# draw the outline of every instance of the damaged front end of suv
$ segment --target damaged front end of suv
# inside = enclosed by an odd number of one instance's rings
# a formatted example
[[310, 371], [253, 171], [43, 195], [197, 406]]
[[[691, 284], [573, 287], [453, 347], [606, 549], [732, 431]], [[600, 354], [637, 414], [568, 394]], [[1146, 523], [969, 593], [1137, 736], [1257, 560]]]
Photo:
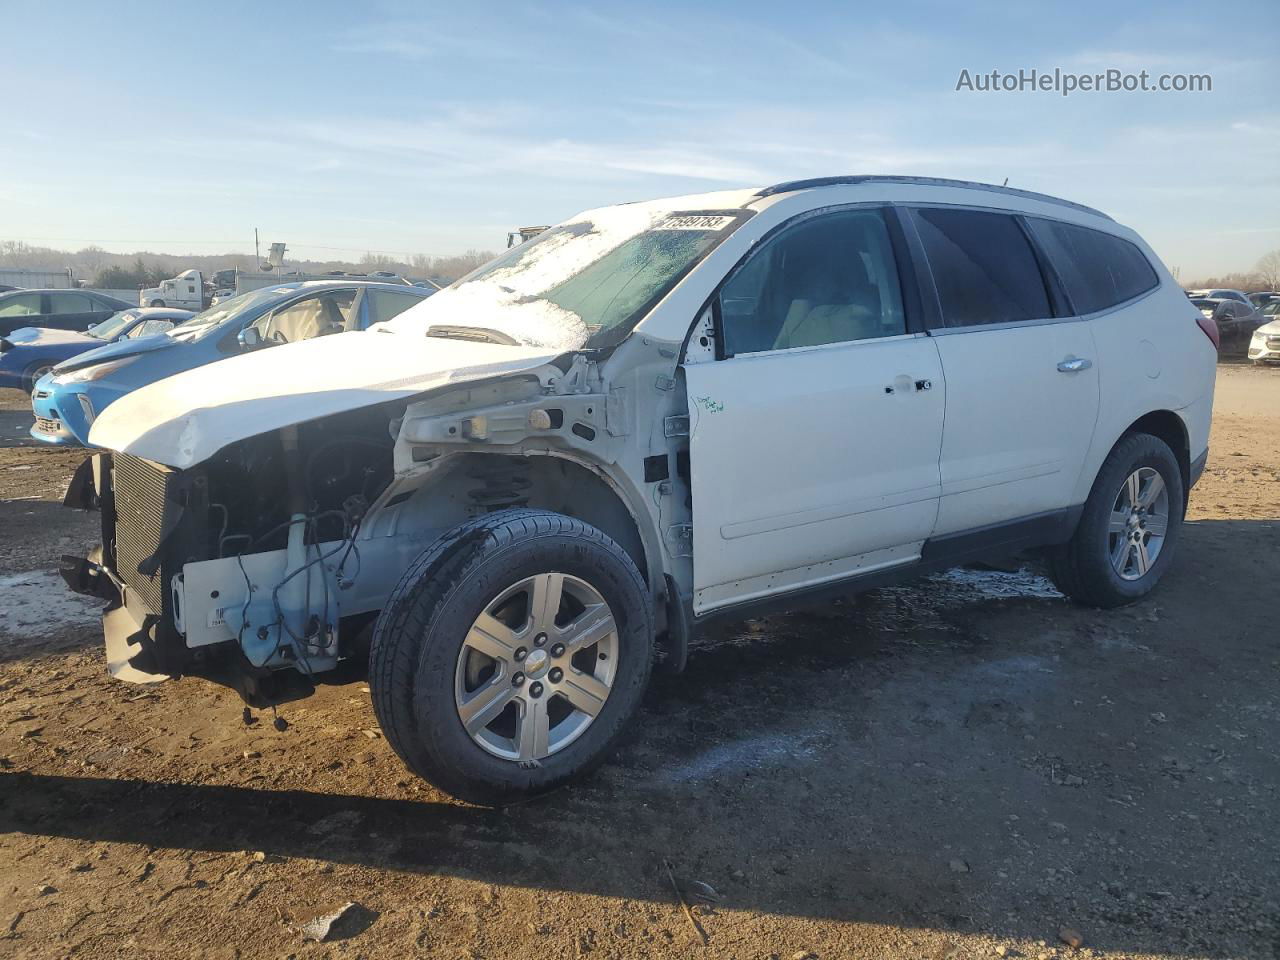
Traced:
[[[241, 438], [190, 465], [175, 466], [137, 452], [104, 452], [88, 459], [68, 491], [67, 503], [101, 510], [103, 545], [94, 557], [64, 557], [63, 574], [73, 588], [108, 600], [104, 621], [110, 671], [120, 679], [144, 682], [185, 675], [201, 676], [236, 688], [250, 705], [264, 706], [305, 696], [342, 661], [366, 656], [371, 623], [406, 568], [431, 542], [470, 519], [507, 508], [535, 506], [567, 512], [610, 532], [640, 559], [645, 556], [639, 524], [625, 504], [639, 497], [621, 490], [628, 478], [612, 464], [620, 446], [610, 432], [610, 401], [596, 362], [576, 353], [531, 357], [512, 371], [457, 385], [453, 370], [450, 384], [405, 400], [385, 401]], [[121, 446], [160, 457], [145, 440]]]
[[[108, 663], [113, 676], [139, 682], [197, 675], [234, 688], [254, 707], [286, 702], [369, 662], [379, 720], [408, 766], [459, 796], [493, 803], [552, 788], [601, 757], [639, 701], [658, 643], [673, 667], [683, 663], [686, 598], [692, 578], [687, 402], [679, 367], [688, 320], [673, 337], [635, 327], [675, 290], [701, 303], [710, 291], [680, 285], [750, 215], [744, 194], [686, 198], [720, 202], [679, 206], [637, 204], [586, 214], [510, 251], [421, 305], [378, 327], [248, 354], [151, 384], [116, 401], [94, 425], [91, 441], [102, 450], [81, 467], [66, 502], [102, 511], [102, 545], [91, 557], [64, 557], [63, 576], [74, 590], [103, 598]], [[428, 721], [469, 737], [440, 755], [419, 728], [425, 688], [404, 699], [401, 684], [445, 684], [457, 719]], [[448, 647], [438, 670], [423, 667], [436, 647]]]

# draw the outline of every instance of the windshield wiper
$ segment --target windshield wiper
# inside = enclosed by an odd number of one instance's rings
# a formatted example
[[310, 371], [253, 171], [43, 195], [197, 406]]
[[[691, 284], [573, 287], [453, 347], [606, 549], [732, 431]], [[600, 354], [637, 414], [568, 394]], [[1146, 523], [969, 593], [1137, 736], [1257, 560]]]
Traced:
[[504, 332], [491, 328], [450, 325], [433, 325], [427, 329], [426, 335], [432, 337], [458, 339], [481, 342], [488, 342], [502, 345], [519, 346], [520, 342]]

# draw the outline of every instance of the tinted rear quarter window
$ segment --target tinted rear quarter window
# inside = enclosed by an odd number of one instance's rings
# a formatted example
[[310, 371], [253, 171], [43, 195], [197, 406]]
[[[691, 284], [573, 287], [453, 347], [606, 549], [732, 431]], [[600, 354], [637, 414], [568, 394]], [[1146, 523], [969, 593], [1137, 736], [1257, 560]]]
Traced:
[[1107, 309], [1153, 289], [1159, 282], [1157, 274], [1141, 250], [1127, 240], [1089, 228], [1037, 218], [1028, 218], [1032, 231], [1061, 278], [1076, 314], [1087, 314]]
[[958, 209], [923, 208], [916, 211], [916, 226], [932, 272], [945, 323], [950, 327], [1017, 322], [1053, 316], [1045, 283], [1036, 256], [1021, 226], [1011, 215]]

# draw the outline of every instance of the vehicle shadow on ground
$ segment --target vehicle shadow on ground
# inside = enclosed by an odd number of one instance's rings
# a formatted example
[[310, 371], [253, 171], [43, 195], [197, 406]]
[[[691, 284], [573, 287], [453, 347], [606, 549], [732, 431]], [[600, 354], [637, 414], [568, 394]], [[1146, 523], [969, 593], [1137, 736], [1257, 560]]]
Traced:
[[[634, 736], [596, 775], [568, 790], [505, 812], [468, 807], [426, 792], [422, 800], [306, 790], [16, 773], [0, 773], [0, 833], [239, 855], [245, 851], [546, 890], [673, 904], [664, 858], [683, 876], [710, 882], [725, 895], [719, 909], [1052, 940], [1060, 923], [1087, 928], [1090, 946], [1113, 952], [1262, 954], [1264, 933], [1244, 948], [1224, 943], [1228, 914], [1269, 917], [1277, 882], [1275, 839], [1264, 828], [1277, 777], [1267, 731], [1277, 678], [1252, 666], [1267, 655], [1267, 611], [1244, 601], [1259, 588], [1258, 561], [1277, 557], [1276, 521], [1202, 521], [1185, 526], [1184, 558], [1153, 598], [1122, 611], [1086, 611], [1050, 597], [974, 597], [964, 580], [933, 580], [803, 612], [725, 625], [710, 633], [680, 677], [657, 677]], [[1231, 624], [1221, 623], [1221, 610], [1239, 611]], [[1214, 604], [1202, 602], [1209, 576]]]

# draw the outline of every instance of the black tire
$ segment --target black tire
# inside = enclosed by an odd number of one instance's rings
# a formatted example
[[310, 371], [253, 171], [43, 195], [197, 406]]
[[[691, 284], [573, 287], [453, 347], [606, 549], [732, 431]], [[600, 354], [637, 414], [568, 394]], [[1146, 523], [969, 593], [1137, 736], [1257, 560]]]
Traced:
[[166, 306], [165, 301], [157, 299], [150, 302], [149, 306], [155, 308], [162, 308]]
[[[1174, 453], [1164, 441], [1150, 434], [1134, 433], [1122, 438], [1107, 457], [1098, 473], [1073, 537], [1066, 543], [1051, 550], [1048, 556], [1050, 576], [1059, 590], [1078, 603], [1091, 607], [1112, 608], [1131, 603], [1147, 595], [1158, 583], [1173, 560], [1184, 513], [1185, 497], [1182, 473]], [[1129, 475], [1142, 467], [1150, 467], [1160, 474], [1168, 492], [1168, 527], [1160, 552], [1145, 574], [1135, 580], [1122, 579], [1110, 560], [1108, 525], [1118, 492]]]
[[37, 363], [30, 366], [23, 376], [23, 383], [25, 392], [29, 394], [34, 391], [35, 383], [46, 373], [52, 369], [53, 364], [45, 363]]
[[[522, 801], [557, 788], [593, 769], [608, 755], [639, 706], [651, 673], [655, 631], [647, 586], [632, 560], [619, 545], [596, 528], [564, 515], [534, 509], [514, 509], [494, 513], [459, 526], [434, 543], [410, 566], [389, 598], [375, 626], [370, 655], [370, 684], [376, 716], [391, 746], [413, 772], [457, 798], [481, 805], [499, 806]], [[496, 757], [477, 744], [463, 726], [455, 701], [455, 671], [464, 638], [481, 611], [506, 588], [524, 578], [547, 572], [565, 573], [587, 580], [608, 604], [617, 624], [618, 655], [613, 685], [599, 713], [578, 738], [551, 755], [530, 763]]]

